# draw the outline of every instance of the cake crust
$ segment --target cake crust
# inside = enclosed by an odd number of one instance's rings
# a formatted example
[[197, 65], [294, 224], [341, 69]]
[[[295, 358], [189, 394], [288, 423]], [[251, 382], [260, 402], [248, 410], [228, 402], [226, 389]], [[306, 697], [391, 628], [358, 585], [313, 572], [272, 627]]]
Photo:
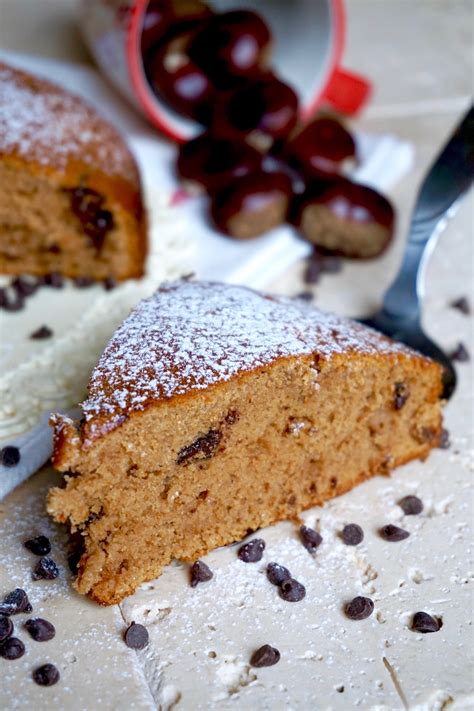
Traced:
[[193, 282], [167, 284], [136, 308], [111, 340], [91, 378], [81, 424], [64, 417], [55, 417], [54, 465], [66, 473], [66, 487], [51, 491], [47, 508], [56, 520], [66, 523], [82, 536], [85, 549], [79, 564], [77, 589], [106, 605], [128, 596], [140, 582], [156, 577], [173, 558], [191, 562], [215, 547], [243, 538], [247, 532], [286, 518], [296, 519], [301, 511], [342, 493], [374, 474], [384, 474], [412, 458], [425, 458], [441, 435], [441, 367], [411, 350], [361, 326], [290, 299], [260, 294], [241, 287]]

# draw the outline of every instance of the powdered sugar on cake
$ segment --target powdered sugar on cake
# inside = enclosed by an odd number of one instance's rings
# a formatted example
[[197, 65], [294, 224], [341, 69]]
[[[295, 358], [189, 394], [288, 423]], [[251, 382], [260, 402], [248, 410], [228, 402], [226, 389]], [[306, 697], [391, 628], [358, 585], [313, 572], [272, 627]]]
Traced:
[[115, 129], [99, 116], [96, 111], [81, 99], [44, 80], [36, 78], [0, 62], [0, 153], [21, 157], [30, 161], [34, 160], [41, 166], [52, 166], [58, 169], [66, 168], [69, 161], [80, 156], [82, 161], [95, 167], [110, 175], [136, 174], [132, 158], [122, 146]]
[[123, 414], [144, 409], [147, 403], [201, 389], [229, 380], [236, 375], [268, 364], [278, 358], [315, 353], [324, 359], [342, 353], [413, 352], [358, 324], [318, 310], [300, 301], [277, 296], [262, 295], [244, 287], [198, 282], [181, 281], [164, 285], [150, 298], [141, 302], [125, 321], [108, 344], [92, 376], [89, 386], [89, 397], [82, 407], [88, 423], [97, 417], [106, 418], [112, 427], [121, 421]]

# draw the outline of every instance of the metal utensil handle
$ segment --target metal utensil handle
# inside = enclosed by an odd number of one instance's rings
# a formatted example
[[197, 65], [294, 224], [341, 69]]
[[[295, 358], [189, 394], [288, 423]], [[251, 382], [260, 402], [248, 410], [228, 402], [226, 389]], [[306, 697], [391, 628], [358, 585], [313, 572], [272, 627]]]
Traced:
[[461, 199], [474, 180], [474, 107], [471, 107], [464, 117], [428, 172], [419, 192], [413, 214], [406, 247], [401, 267], [394, 281], [385, 296], [383, 304], [385, 311], [396, 317], [419, 319], [419, 304], [421, 296], [421, 276], [426, 260], [433, 248], [437, 238], [456, 209]]

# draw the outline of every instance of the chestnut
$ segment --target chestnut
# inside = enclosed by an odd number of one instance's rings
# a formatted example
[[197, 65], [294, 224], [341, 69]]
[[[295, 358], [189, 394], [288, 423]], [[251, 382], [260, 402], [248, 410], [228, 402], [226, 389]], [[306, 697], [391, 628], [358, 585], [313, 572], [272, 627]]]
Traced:
[[314, 189], [310, 187], [302, 198], [298, 209], [297, 222], [304, 237], [313, 244], [332, 253], [354, 258], [365, 259], [376, 257], [384, 251], [393, 236], [395, 217], [393, 207], [388, 200], [372, 188], [354, 183], [343, 178], [334, 181], [326, 189], [322, 189], [320, 184]]
[[210, 193], [222, 188], [234, 179], [242, 177], [260, 168], [262, 160], [261, 154], [255, 149], [247, 144], [213, 137], [208, 133], [204, 133], [180, 147], [177, 160], [177, 172], [181, 178], [200, 184]]
[[197, 34], [191, 43], [189, 49], [190, 55], [194, 62], [200, 66], [220, 89], [233, 87], [237, 81], [250, 77], [263, 68], [269, 60], [270, 56], [271, 33], [263, 18], [255, 12], [248, 10], [234, 10], [215, 15], [209, 20], [203, 30]]
[[202, 69], [193, 63], [187, 53], [187, 47], [194, 31], [187, 31], [165, 41], [155, 49], [150, 51], [145, 59], [145, 70], [149, 83], [156, 94], [168, 102], [173, 109], [199, 122], [205, 124], [210, 120], [212, 103], [215, 97], [215, 89]]
[[158, 44], [168, 35], [173, 35], [193, 27], [199, 22], [213, 14], [211, 8], [201, 0], [150, 0], [144, 15], [143, 20], [141, 39], [141, 49], [144, 54], [153, 46]]
[[211, 216], [217, 228], [224, 233], [235, 238], [244, 240], [255, 237], [276, 227], [285, 221], [289, 203], [292, 194], [291, 181], [285, 173], [270, 173], [258, 170], [234, 181], [222, 190], [217, 192], [212, 196], [211, 205]]
[[313, 121], [297, 133], [286, 145], [284, 149], [284, 154], [289, 163], [308, 177], [340, 173], [343, 161], [355, 158], [356, 150], [354, 139], [344, 126], [338, 120], [328, 117], [320, 117]]
[[281, 140], [287, 137], [294, 127], [297, 121], [298, 101], [296, 94], [289, 86], [270, 73], [258, 79], [250, 82], [234, 91], [218, 94], [214, 108], [211, 125], [214, 134], [236, 139], [241, 139], [246, 136], [261, 147], [269, 148], [274, 141]]

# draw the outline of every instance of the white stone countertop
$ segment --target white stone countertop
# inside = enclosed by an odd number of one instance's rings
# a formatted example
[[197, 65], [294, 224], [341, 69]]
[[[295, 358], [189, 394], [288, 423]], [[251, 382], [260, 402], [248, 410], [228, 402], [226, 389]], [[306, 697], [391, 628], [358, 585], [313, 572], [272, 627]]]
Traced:
[[[453, 435], [451, 449], [434, 451], [426, 463], [413, 463], [398, 470], [390, 480], [376, 478], [324, 507], [304, 514], [309, 526], [319, 522], [326, 542], [314, 562], [297, 542], [294, 527], [284, 523], [261, 532], [271, 556], [289, 564], [307, 586], [308, 598], [294, 606], [269, 599], [262, 563], [253, 568], [237, 561], [233, 547], [213, 552], [206, 558], [217, 574], [208, 586], [190, 590], [183, 567], [174, 566], [119, 607], [102, 608], [72, 593], [64, 555], [64, 532], [48, 521], [44, 511], [44, 492], [57, 476], [47, 466], [0, 504], [0, 596], [17, 586], [28, 590], [36, 615], [51, 620], [58, 630], [54, 640], [43, 644], [33, 642], [21, 628], [24, 615], [13, 617], [17, 632], [27, 645], [27, 654], [17, 662], [0, 659], [0, 708], [5, 709], [76, 710], [155, 709], [189, 711], [196, 709], [280, 710], [354, 709], [450, 711], [474, 708], [472, 619], [474, 574], [472, 551], [473, 394], [472, 363], [459, 364], [459, 387], [446, 409], [446, 425]], [[391, 132], [416, 144], [416, 167], [391, 194], [399, 213], [397, 239], [386, 256], [369, 264], [346, 264], [341, 274], [325, 276], [314, 288], [318, 305], [343, 313], [370, 312], [396, 271], [419, 179], [471, 99], [473, 71], [473, 1], [467, 0], [348, 0], [348, 41], [344, 65], [368, 75], [376, 85], [372, 103], [355, 124], [365, 130]], [[428, 332], [448, 349], [462, 339], [474, 352], [473, 319], [447, 307], [454, 298], [473, 293], [473, 201], [471, 193], [441, 237], [426, 271], [425, 325]], [[74, 25], [75, 0], [0, 0], [0, 48], [86, 63], [91, 61]], [[31, 582], [32, 556], [22, 547], [22, 541], [39, 532], [50, 534], [61, 575], [55, 582]], [[345, 598], [365, 593], [373, 597], [377, 612], [367, 621], [349, 624], [340, 611]], [[139, 655], [126, 647], [120, 637], [127, 620], [149, 624], [151, 645]], [[419, 608], [443, 617], [443, 629], [433, 635], [416, 635], [407, 628], [410, 615]], [[376, 527], [386, 522], [401, 522], [413, 533], [404, 548], [391, 548], [374, 534]], [[268, 641], [283, 652], [279, 666], [256, 671], [247, 664], [252, 649]], [[51, 660], [59, 667], [62, 681], [50, 689], [37, 687], [31, 680], [32, 668]], [[356, 550], [341, 546], [336, 533], [349, 520], [363, 524], [367, 539]], [[421, 517], [403, 518], [395, 502], [406, 493], [417, 493], [426, 504]], [[268, 288], [291, 295], [303, 290], [299, 264]]]

